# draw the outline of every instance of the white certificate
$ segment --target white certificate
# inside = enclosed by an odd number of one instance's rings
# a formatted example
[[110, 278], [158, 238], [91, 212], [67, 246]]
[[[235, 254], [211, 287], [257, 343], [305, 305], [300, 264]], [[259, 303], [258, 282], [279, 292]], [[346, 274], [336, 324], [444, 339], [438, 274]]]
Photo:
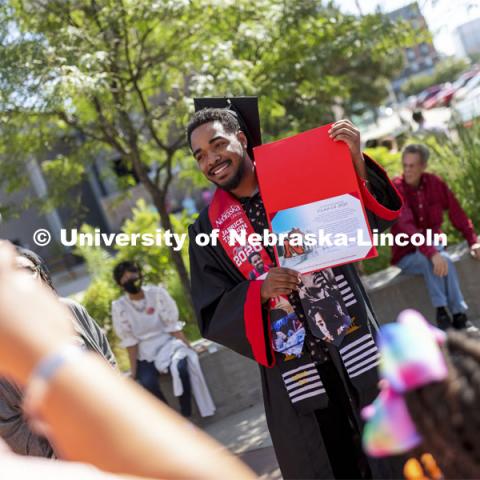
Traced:
[[302, 273], [306, 273], [334, 266], [361, 260], [371, 255], [373, 246], [368, 225], [360, 199], [350, 194], [344, 194], [337, 196], [283, 210], [276, 213], [271, 221], [272, 230], [278, 237], [280, 241], [277, 247], [278, 266], [291, 268]]

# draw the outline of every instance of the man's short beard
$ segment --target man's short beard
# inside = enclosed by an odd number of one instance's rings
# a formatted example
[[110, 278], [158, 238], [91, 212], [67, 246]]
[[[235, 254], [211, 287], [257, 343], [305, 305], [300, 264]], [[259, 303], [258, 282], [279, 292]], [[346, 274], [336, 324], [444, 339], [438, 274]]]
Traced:
[[242, 161], [237, 171], [233, 177], [225, 184], [221, 185], [215, 182], [212, 182], [218, 187], [224, 190], [229, 192], [237, 188], [240, 184], [246, 172], [247, 168], [246, 155], [245, 149], [243, 152]]

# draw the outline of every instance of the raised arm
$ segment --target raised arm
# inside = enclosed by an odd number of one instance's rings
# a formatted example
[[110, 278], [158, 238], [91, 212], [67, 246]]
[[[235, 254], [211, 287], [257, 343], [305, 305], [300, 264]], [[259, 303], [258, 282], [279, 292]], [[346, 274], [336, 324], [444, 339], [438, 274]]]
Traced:
[[153, 478], [224, 479], [254, 479], [252, 472], [217, 443], [167, 407], [154, 399], [131, 381], [123, 378], [95, 354], [82, 353], [75, 357], [68, 357], [55, 368], [52, 376], [46, 381], [36, 380], [28, 383], [33, 370], [43, 360], [57, 358], [61, 347], [68, 343], [72, 333], [72, 326], [65, 317], [68, 313], [53, 295], [31, 278], [13, 268], [14, 253], [12, 247], [1, 245], [0, 253], [0, 372], [14, 377], [20, 384], [28, 384], [28, 410], [48, 425], [49, 437], [64, 458], [91, 463], [106, 471]]

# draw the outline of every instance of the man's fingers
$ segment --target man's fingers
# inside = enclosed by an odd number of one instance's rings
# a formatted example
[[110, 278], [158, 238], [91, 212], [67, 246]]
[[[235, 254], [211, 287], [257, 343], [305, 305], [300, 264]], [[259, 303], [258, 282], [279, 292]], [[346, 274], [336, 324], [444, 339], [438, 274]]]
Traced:
[[442, 276], [446, 276], [448, 273], [448, 262], [444, 259], [443, 258], [442, 267]]
[[448, 263], [445, 262], [435, 266], [434, 269], [434, 274], [438, 276], [443, 277], [447, 275], [448, 273]]
[[278, 288], [278, 287], [291, 289], [294, 290], [298, 289], [298, 284], [297, 284], [294, 282], [283, 281], [280, 281], [272, 283], [272, 288]]
[[333, 124], [331, 128], [333, 129], [339, 126], [349, 125], [347, 126], [354, 126], [352, 122], [350, 120], [346, 119], [341, 119], [334, 123]]
[[270, 271], [281, 273], [283, 274], [284, 273], [298, 277], [299, 277], [300, 273], [292, 269], [284, 267], [279, 267], [274, 269], [273, 269]]
[[359, 131], [353, 124], [349, 123], [341, 122], [343, 123], [334, 124], [330, 129], [328, 132], [330, 134], [334, 133], [342, 129], [344, 129], [352, 132], [359, 135]]
[[292, 281], [296, 283], [300, 283], [300, 277], [299, 273], [289, 269], [279, 269], [275, 270], [271, 270], [268, 275], [267, 278], [274, 279], [284, 279]]
[[332, 135], [336, 134], [340, 132], [348, 132], [354, 134], [358, 134], [358, 130], [354, 127], [351, 125], [345, 124], [347, 125], [343, 124], [341, 125], [335, 126], [330, 129], [329, 133]]
[[279, 273], [274, 276], [270, 277], [273, 279], [271, 280], [279, 281], [292, 282], [296, 284], [298, 284], [299, 283], [298, 278], [298, 276], [294, 276], [290, 274], [283, 274]]
[[347, 143], [352, 142], [353, 139], [350, 137], [342, 134], [334, 137], [332, 137], [332, 139], [334, 142], [343, 141], [343, 142], [349, 144]]
[[271, 296], [287, 295], [291, 294], [293, 290], [294, 289], [284, 288], [276, 288], [274, 291], [274, 295]]

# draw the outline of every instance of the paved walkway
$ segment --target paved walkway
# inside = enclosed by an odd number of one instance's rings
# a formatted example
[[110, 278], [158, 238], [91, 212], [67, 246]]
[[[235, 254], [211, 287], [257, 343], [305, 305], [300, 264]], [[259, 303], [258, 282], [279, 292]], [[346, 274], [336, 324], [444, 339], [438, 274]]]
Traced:
[[267, 428], [263, 404], [257, 404], [247, 409], [213, 423], [205, 427], [205, 431], [229, 449], [246, 463], [264, 480], [281, 480], [282, 478], [273, 449], [271, 439]]

